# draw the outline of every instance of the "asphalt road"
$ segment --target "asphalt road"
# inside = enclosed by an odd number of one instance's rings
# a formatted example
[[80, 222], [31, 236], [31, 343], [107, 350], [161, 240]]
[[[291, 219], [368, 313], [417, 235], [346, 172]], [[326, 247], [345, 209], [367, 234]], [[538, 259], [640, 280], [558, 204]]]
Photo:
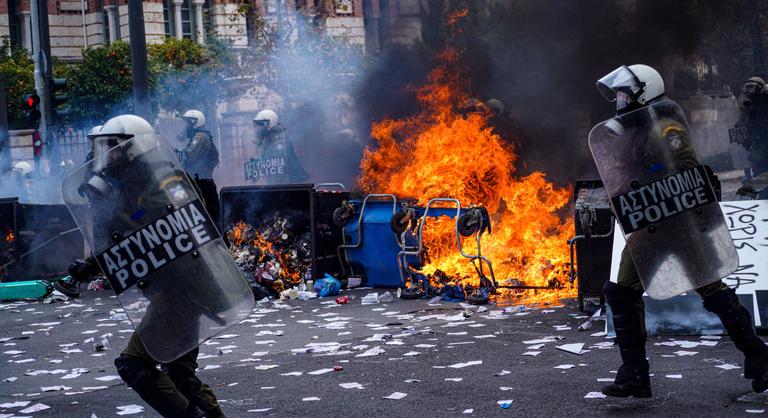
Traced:
[[[719, 340], [694, 337], [652, 337], [648, 343], [654, 398], [649, 400], [585, 398], [588, 393], [598, 391], [620, 364], [618, 350], [603, 335], [592, 335], [604, 330], [602, 321], [586, 332], [576, 330], [586, 319], [571, 299], [561, 305], [530, 308], [518, 314], [500, 314], [503, 309], [493, 306], [465, 318], [460, 304], [443, 302], [440, 306], [428, 306], [426, 301], [395, 300], [387, 304], [361, 305], [361, 297], [372, 290], [359, 289], [347, 292], [353, 299], [349, 305], [336, 305], [331, 298], [260, 305], [248, 321], [237, 325], [201, 348], [199, 376], [213, 387], [228, 416], [380, 416], [415, 417], [472, 415], [479, 416], [736, 416], [749, 415], [748, 410], [767, 411], [768, 394], [751, 394], [749, 382], [741, 377], [742, 358], [726, 336]], [[113, 417], [126, 405], [143, 405], [144, 411], [127, 416], [158, 416], [118, 378], [112, 362], [131, 334], [129, 322], [110, 320], [110, 310], [120, 308], [109, 292], [83, 292], [82, 299], [61, 303], [0, 304], [0, 416]], [[108, 334], [110, 349], [98, 353], [86, 339]], [[583, 342], [585, 353], [578, 355], [559, 350], [556, 346]], [[39, 403], [49, 407], [37, 413], [20, 412]], [[559, 338], [538, 348], [531, 340]], [[307, 352], [309, 344], [326, 348], [327, 352]], [[401, 399], [385, 399], [397, 391], [407, 395]], [[23, 406], [8, 407], [4, 404], [29, 402]], [[505, 410], [497, 402], [510, 401]], [[342, 371], [324, 371], [341, 365]], [[348, 389], [339, 385], [359, 383]]]

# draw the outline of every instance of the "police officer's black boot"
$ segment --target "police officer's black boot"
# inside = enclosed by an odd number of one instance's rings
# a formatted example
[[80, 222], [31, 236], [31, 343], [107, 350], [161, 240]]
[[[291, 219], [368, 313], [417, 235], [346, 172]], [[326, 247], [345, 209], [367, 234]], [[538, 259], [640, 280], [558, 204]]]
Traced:
[[744, 370], [744, 377], [752, 380], [752, 387], [754, 391], [759, 393], [768, 389], [768, 347], [755, 333], [751, 316], [748, 310], [742, 306], [734, 290], [725, 288], [703, 298], [703, 303], [705, 308], [719, 317], [735, 346], [745, 355]]
[[618, 370], [614, 383], [604, 386], [601, 392], [608, 396], [625, 397], [648, 398], [652, 396], [649, 374], [649, 365], [647, 361], [645, 348], [646, 336], [644, 321], [644, 308], [642, 298], [642, 292], [611, 282], [607, 282], [603, 289], [606, 301], [610, 306], [616, 334], [616, 341], [619, 347], [623, 363]]

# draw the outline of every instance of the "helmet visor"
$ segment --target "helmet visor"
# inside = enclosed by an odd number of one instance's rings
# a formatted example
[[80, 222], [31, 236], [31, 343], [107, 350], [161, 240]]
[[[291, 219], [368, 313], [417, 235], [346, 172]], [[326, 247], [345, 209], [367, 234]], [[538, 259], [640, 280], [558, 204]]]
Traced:
[[108, 153], [109, 150], [117, 146], [121, 140], [121, 138], [114, 136], [97, 136], [92, 137], [93, 145], [93, 151], [94, 161], [92, 165], [94, 171], [101, 171], [115, 164], [114, 157], [114, 153]]
[[599, 79], [596, 84], [598, 90], [607, 100], [612, 102], [616, 100], [616, 91], [625, 91], [631, 94], [637, 93], [638, 89], [635, 76], [626, 66], [622, 66]]

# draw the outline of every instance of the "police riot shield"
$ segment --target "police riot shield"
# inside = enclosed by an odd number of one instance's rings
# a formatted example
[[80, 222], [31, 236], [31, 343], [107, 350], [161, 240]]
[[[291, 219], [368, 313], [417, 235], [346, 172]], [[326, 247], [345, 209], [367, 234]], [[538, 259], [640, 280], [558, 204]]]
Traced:
[[675, 101], [665, 99], [598, 124], [592, 130], [589, 137], [589, 145], [602, 180], [611, 199], [613, 211], [623, 231], [628, 248], [646, 291], [652, 298], [665, 299], [716, 281], [735, 271], [738, 266], [738, 257], [718, 202], [707, 168], [702, 163], [690, 138], [690, 132], [682, 111]]
[[89, 244], [93, 254], [149, 354], [158, 362], [166, 363], [174, 360], [243, 319], [251, 312], [255, 302], [249, 286], [235, 264], [209, 215], [167, 141], [158, 135], [140, 135], [99, 154], [63, 180], [62, 189], [64, 201]]
[[289, 149], [284, 143], [279, 146], [271, 144], [261, 146], [258, 150], [258, 155], [249, 159], [244, 165], [245, 180], [250, 182], [270, 185], [285, 184], [291, 183], [292, 174], [291, 171], [293, 168]]

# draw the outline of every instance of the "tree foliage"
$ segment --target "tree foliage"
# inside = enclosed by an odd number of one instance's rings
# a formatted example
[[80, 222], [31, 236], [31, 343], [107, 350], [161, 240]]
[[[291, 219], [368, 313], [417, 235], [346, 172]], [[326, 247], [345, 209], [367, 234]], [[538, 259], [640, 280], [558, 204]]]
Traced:
[[30, 55], [24, 50], [19, 48], [14, 50], [9, 54], [10, 43], [6, 37], [3, 42], [0, 52], [0, 76], [5, 77], [6, 101], [9, 122], [10, 126], [18, 128], [25, 128], [27, 124], [24, 119], [21, 107], [22, 98], [24, 94], [34, 92], [34, 64]]
[[[332, 15], [330, 6], [331, 2], [322, 2], [318, 7], [320, 13], [311, 19], [300, 10], [292, 15], [286, 14], [280, 19], [266, 19], [259, 14], [249, 12], [249, 7], [240, 8], [240, 13], [250, 15], [249, 42], [251, 47], [241, 52], [241, 63], [235, 75], [258, 80], [274, 90], [287, 101], [301, 101], [308, 96], [327, 96], [331, 101], [350, 79], [358, 76], [363, 64], [363, 51], [361, 46], [352, 44], [336, 38], [326, 33], [325, 19]], [[307, 89], [311, 89], [313, 94], [308, 94]]]
[[189, 108], [202, 108], [205, 104], [217, 98], [220, 82], [226, 73], [227, 63], [232, 61], [227, 50], [215, 39], [209, 37], [208, 44], [204, 47], [188, 39], [179, 40], [170, 38], [163, 43], [150, 45], [148, 51], [149, 68], [152, 81], [152, 91], [153, 101], [156, 106], [169, 111], [182, 111]]
[[130, 46], [126, 42], [118, 41], [107, 46], [83, 50], [83, 61], [71, 67], [68, 74], [70, 94], [71, 121], [76, 125], [86, 125], [98, 124], [116, 114], [132, 110], [131, 93], [132, 86], [130, 58]]
[[[25, 129], [33, 127], [26, 118], [21, 106], [23, 95], [35, 92], [34, 75], [34, 63], [30, 53], [22, 48], [11, 48], [8, 38], [4, 38], [0, 50], [0, 76], [5, 77], [6, 101], [10, 129]], [[65, 77], [68, 71], [68, 66], [60, 60], [54, 57], [53, 61], [54, 77]]]

